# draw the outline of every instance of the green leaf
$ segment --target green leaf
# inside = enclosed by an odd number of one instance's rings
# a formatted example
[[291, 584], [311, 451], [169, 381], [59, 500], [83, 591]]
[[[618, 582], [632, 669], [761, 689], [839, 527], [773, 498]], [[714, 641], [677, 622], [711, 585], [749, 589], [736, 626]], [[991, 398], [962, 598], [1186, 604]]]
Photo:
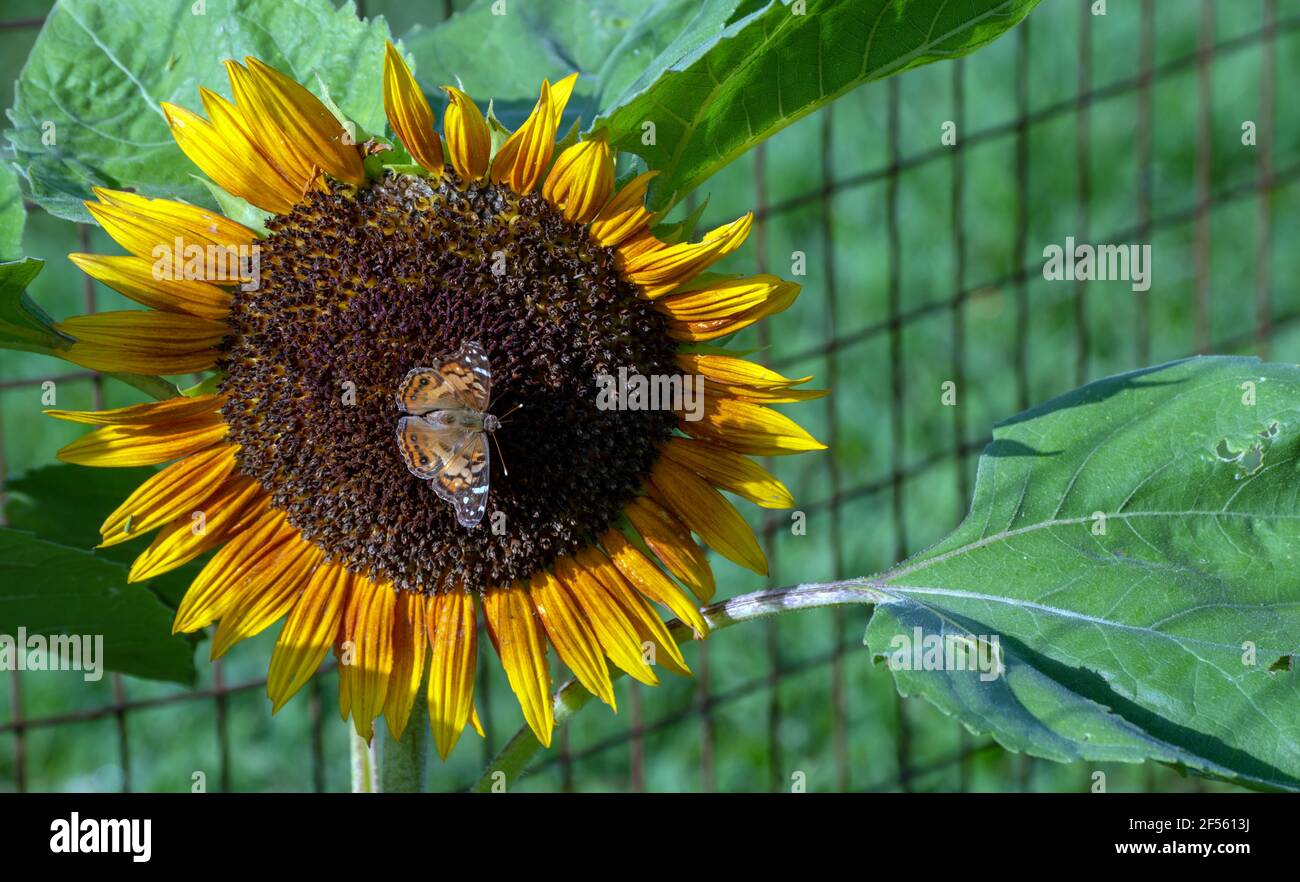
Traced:
[[268, 212], [258, 208], [242, 198], [233, 195], [214, 183], [204, 178], [198, 178], [216, 202], [222, 214], [229, 218], [238, 222], [264, 236], [268, 234], [266, 222], [272, 215]]
[[14, 260], [22, 256], [22, 238], [26, 215], [25, 209], [16, 174], [9, 162], [0, 162], [0, 261]]
[[[1161, 761], [1256, 787], [1300, 789], [1300, 674], [1277, 669], [1276, 661], [1300, 651], [1300, 578], [1294, 560], [1300, 545], [1300, 368], [1241, 358], [1198, 358], [1097, 381], [999, 425], [981, 458], [971, 513], [950, 537], [868, 584], [881, 598], [865, 636], [873, 654], [889, 658], [900, 693], [924, 696], [975, 732], [989, 733], [1008, 749], [1059, 761]], [[1003, 675], [987, 679], [972, 670], [930, 669], [902, 651], [915, 646], [917, 633], [932, 644], [952, 638], [954, 647], [999, 643]]]
[[674, 244], [694, 238], [696, 231], [710, 200], [707, 196], [697, 204], [695, 208], [678, 221], [669, 223], [662, 223], [653, 227], [653, 232], [656, 237], [668, 244]]
[[[166, 680], [192, 685], [195, 680], [192, 643], [184, 637], [171, 635], [171, 612], [147, 589], [126, 583], [126, 565], [8, 528], [0, 528], [0, 633], [16, 637], [20, 627], [29, 635], [102, 635], [104, 668], [146, 678]], [[74, 674], [50, 672], [49, 676], [70, 676]]]
[[[53, 321], [25, 292], [44, 265], [43, 261], [33, 258], [25, 258], [21, 260], [0, 264], [0, 348], [57, 356], [73, 342], [73, 338], [55, 328]], [[180, 394], [174, 385], [160, 377], [126, 373], [106, 374], [160, 399]]]
[[729, 0], [694, 6], [699, 11], [671, 43], [619, 94], [607, 93], [591, 129], [608, 128], [613, 147], [641, 155], [650, 168], [662, 171], [651, 187], [651, 206], [668, 207], [730, 161], [781, 129], [855, 87], [930, 62], [965, 55], [995, 39], [1027, 15], [1038, 0], [859, 0], [812, 0], [796, 5], [786, 0]]
[[522, 123], [536, 102], [543, 77], [553, 82], [576, 71], [580, 74], [560, 128], [562, 132], [577, 117], [590, 121], [595, 115], [608, 77], [621, 76], [618, 70], [643, 65], [670, 41], [677, 29], [656, 32], [647, 22], [660, 18], [667, 7], [682, 9], [698, 5], [687, 0], [653, 3], [647, 12], [645, 0], [593, 0], [576, 4], [570, 0], [512, 0], [503, 16], [494, 14], [492, 0], [480, 0], [433, 29], [417, 26], [402, 38], [422, 87], [436, 108], [445, 105], [445, 97], [437, 87], [460, 81], [482, 108], [491, 100], [497, 117], [512, 130]]
[[53, 355], [70, 345], [73, 339], [54, 328], [52, 319], [24, 292], [42, 269], [44, 262], [33, 257], [0, 264], [0, 347]]
[[[61, 463], [35, 469], [7, 481], [4, 514], [9, 526], [34, 533], [41, 539], [80, 549], [94, 549], [93, 554], [128, 566], [142, 551], [153, 534], [141, 534], [138, 539], [106, 548], [95, 548], [101, 540], [99, 528], [104, 519], [157, 470], [150, 468], [91, 468]], [[155, 593], [170, 609], [175, 609], [205, 560], [201, 559], [134, 586]]]
[[383, 18], [361, 23], [350, 1], [337, 9], [325, 0], [189, 0], [61, 0], [49, 14], [17, 83], [9, 137], [32, 199], [57, 216], [84, 222], [91, 220], [81, 201], [91, 197], [90, 186], [133, 187], [146, 194], [215, 205], [206, 187], [193, 177], [195, 167], [174, 144], [159, 104], [166, 101], [200, 111], [198, 86], [231, 96], [222, 60], [254, 55], [312, 89], [317, 74], [330, 85], [332, 98], [343, 112], [370, 131], [383, 129], [382, 76], [384, 42], [390, 34]]
[[[144, 481], [156, 472], [155, 468], [92, 468], [61, 463], [35, 469], [7, 480], [4, 516], [9, 526], [34, 533], [42, 539], [78, 548], [91, 549], [101, 541], [99, 527], [103, 520]], [[118, 549], [133, 547], [128, 544], [95, 551], [121, 562], [131, 560], [139, 550], [122, 552]]]

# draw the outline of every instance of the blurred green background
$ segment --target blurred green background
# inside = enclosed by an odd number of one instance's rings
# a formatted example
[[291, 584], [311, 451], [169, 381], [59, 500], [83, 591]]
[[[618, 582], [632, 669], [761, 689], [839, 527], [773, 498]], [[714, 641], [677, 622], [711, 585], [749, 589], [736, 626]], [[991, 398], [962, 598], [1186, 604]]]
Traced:
[[[1204, 351], [1295, 361], [1300, 350], [1300, 253], [1293, 238], [1300, 220], [1300, 108], [1286, 87], [1300, 79], [1300, 1], [1109, 0], [1104, 17], [1090, 14], [1091, 0], [1045, 0], [1023, 25], [963, 62], [934, 64], [861, 88], [787, 129], [704, 184], [687, 207], [708, 196], [703, 223], [711, 227], [754, 207], [761, 222], [727, 270], [791, 274], [795, 252], [806, 256], [803, 296], [790, 310], [734, 341], [789, 375], [813, 374], [835, 388], [831, 398], [785, 409], [833, 449], [772, 463], [807, 515], [806, 535], [792, 535], [788, 513], [749, 513], [765, 535], [773, 572], [766, 582], [716, 557], [720, 598], [775, 586], [876, 572], [944, 536], [965, 513], [978, 453], [994, 422], [1091, 379]], [[1152, 766], [1064, 766], [1007, 754], [920, 700], [898, 700], [890, 675], [860, 646], [866, 612], [809, 612], [727, 630], [685, 652], [698, 677], [649, 689], [619, 682], [619, 716], [594, 705], [564, 727], [519, 790], [787, 790], [800, 772], [808, 790], [1084, 790], [1102, 770], [1109, 790], [1231, 789]], [[264, 678], [276, 628], [235, 648], [217, 668], [198, 644], [196, 690], [124, 676], [86, 684], [78, 673], [4, 675], [0, 696], [0, 790], [14, 790], [19, 746], [29, 790], [187, 790], [195, 771], [205, 772], [210, 790], [347, 789], [347, 728], [338, 720], [335, 677], [327, 672], [275, 718], [257, 685], [212, 697], [213, 690]], [[12, 383], [66, 374], [70, 366], [37, 356], [0, 351], [0, 421], [10, 517], [23, 511], [22, 475], [55, 462], [54, 451], [81, 431], [41, 416], [40, 387]], [[1151, 243], [1154, 263], [1151, 291], [1134, 294], [1128, 282], [1048, 282], [1041, 277], [1042, 249], [1067, 238], [1102, 243]], [[467, 734], [448, 763], [431, 763], [430, 788], [464, 788], [523, 720], [489, 647], [480, 662], [479, 703], [490, 738]], [[56, 318], [84, 311], [84, 279], [63, 256], [82, 248], [78, 226], [32, 210], [24, 250], [48, 263], [30, 294]], [[364, 14], [386, 16], [397, 36], [467, 4], [369, 0]], [[37, 29], [29, 26], [0, 27], [0, 98], [6, 106]], [[119, 475], [96, 490], [87, 483], [82, 517], [96, 525], [136, 477]], [[5, 0], [0, 21], [20, 24], [44, 16], [49, 2]], [[91, 382], [60, 382], [59, 407], [90, 407]], [[134, 389], [107, 380], [102, 389], [109, 407], [142, 400]], [[13, 731], [17, 687], [24, 719], [74, 718]], [[102, 286], [93, 292], [99, 309], [119, 308], [119, 296]], [[90, 251], [118, 252], [98, 229], [89, 232]], [[1258, 146], [1242, 145], [1242, 123], [1258, 124]], [[958, 406], [940, 402], [944, 382], [957, 383]], [[940, 143], [947, 121], [956, 123], [957, 147]], [[420, 70], [422, 81], [454, 76], [456, 71]], [[1276, 20], [1271, 71], [1266, 27]], [[178, 580], [157, 587], [166, 598], [184, 585]]]

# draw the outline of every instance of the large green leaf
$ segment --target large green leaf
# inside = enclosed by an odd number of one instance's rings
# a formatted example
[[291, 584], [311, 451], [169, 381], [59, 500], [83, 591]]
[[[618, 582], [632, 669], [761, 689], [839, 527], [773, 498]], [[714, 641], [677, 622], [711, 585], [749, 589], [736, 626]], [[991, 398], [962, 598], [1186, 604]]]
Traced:
[[480, 0], [435, 28], [414, 27], [402, 40], [412, 57], [416, 73], [432, 102], [444, 104], [439, 85], [460, 81], [484, 107], [491, 99], [496, 116], [509, 127], [518, 127], [537, 100], [542, 77], [554, 81], [575, 71], [581, 74], [565, 114], [566, 121], [594, 119], [609, 80], [628, 81], [627, 68], [639, 70], [675, 37], [697, 4], [688, 0], [663, 0], [649, 5], [642, 0], [594, 0], [578, 3], [567, 0], [512, 0], [505, 15], [494, 14], [492, 0]]
[[0, 261], [9, 261], [17, 259], [22, 255], [22, 237], [26, 214], [16, 175], [11, 164], [7, 161], [0, 161]]
[[[138, 486], [157, 470], [150, 468], [94, 468], [60, 463], [35, 469], [6, 481], [4, 515], [9, 526], [36, 534], [39, 538], [76, 548], [92, 549], [101, 541], [99, 526]], [[156, 593], [168, 607], [175, 608], [201, 566], [201, 559], [148, 581], [139, 586]], [[95, 555], [128, 565], [146, 546], [151, 535], [142, 534], [137, 540], [93, 551]]]
[[1024, 413], [999, 426], [980, 460], [972, 512], [949, 538], [869, 583], [881, 598], [865, 637], [874, 654], [890, 658], [919, 632], [928, 640], [999, 642], [1004, 674], [988, 680], [971, 671], [912, 669], [891, 662], [900, 692], [924, 696], [976, 732], [989, 733], [1009, 749], [1060, 761], [1162, 761], [1256, 786], [1300, 789], [1300, 610], [1300, 368], [1240, 358], [1199, 358], [1101, 380]]
[[104, 668], [143, 677], [192, 684], [195, 679], [192, 642], [185, 637], [171, 635], [171, 613], [150, 590], [126, 583], [126, 565], [8, 528], [0, 528], [0, 634], [16, 636], [20, 627], [30, 635], [98, 635], [103, 637], [103, 660]]
[[382, 19], [361, 23], [350, 1], [337, 9], [326, 0], [118, 0], [112, 4], [86, 0], [60, 0], [47, 18], [18, 81], [9, 134], [31, 197], [51, 212], [67, 219], [90, 221], [81, 201], [90, 197], [91, 185], [132, 186], [145, 193], [213, 205], [213, 199], [169, 134], [159, 103], [169, 101], [198, 111], [200, 84], [230, 97], [222, 60], [255, 55], [314, 89], [319, 75], [340, 108], [367, 130], [383, 129], [382, 79], [383, 45], [389, 30]]
[[[651, 192], [652, 204], [667, 207], [733, 159], [781, 129], [856, 86], [930, 62], [964, 55], [994, 40], [1028, 14], [1039, 0], [805, 0], [729, 0], [695, 5], [695, 16], [666, 48], [620, 94], [606, 93], [593, 128], [608, 128], [615, 147], [641, 155], [650, 168], [661, 171]], [[653, 144], [648, 144], [646, 123], [654, 123]]]

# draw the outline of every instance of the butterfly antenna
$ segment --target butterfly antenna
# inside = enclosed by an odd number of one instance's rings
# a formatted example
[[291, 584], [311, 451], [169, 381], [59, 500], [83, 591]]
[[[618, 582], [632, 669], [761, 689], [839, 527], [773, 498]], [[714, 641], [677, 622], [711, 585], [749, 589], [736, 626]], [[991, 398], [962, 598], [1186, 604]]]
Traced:
[[498, 451], [498, 458], [500, 459], [502, 466], [503, 476], [508, 477], [508, 469], [499, 442], [496, 438], [495, 433], [489, 433], [492, 440]]
[[519, 409], [523, 407], [523, 403], [517, 403], [517, 404], [500, 417], [499, 420], [503, 422], [505, 418], [512, 414]]

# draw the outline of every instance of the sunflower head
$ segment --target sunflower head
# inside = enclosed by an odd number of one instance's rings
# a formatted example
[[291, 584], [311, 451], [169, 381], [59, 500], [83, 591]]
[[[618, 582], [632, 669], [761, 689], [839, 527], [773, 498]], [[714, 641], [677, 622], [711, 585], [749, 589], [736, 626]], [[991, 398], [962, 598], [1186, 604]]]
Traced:
[[[80, 268], [149, 309], [69, 318], [70, 359], [97, 370], [172, 374], [216, 370], [215, 386], [199, 394], [103, 412], [50, 412], [98, 427], [59, 453], [67, 461], [101, 466], [166, 464], [107, 518], [101, 530], [106, 545], [158, 530], [130, 573], [144, 580], [214, 550], [177, 612], [175, 630], [194, 631], [218, 622], [212, 656], [283, 619], [267, 687], [275, 709], [285, 704], [333, 650], [340, 660], [340, 710], [367, 739], [379, 714], [399, 736], [424, 681], [436, 746], [444, 757], [471, 723], [479, 612], [532, 730], [548, 745], [553, 725], [548, 654], [550, 646], [588, 690], [614, 707], [610, 665], [647, 684], [657, 683], [656, 667], [689, 674], [684, 656], [654, 605], [664, 607], [701, 638], [708, 626], [696, 603], [710, 599], [715, 583], [700, 543], [762, 575], [767, 564], [753, 534], [721, 490], [773, 509], [793, 505], [787, 489], [750, 458], [816, 449], [822, 445], [770, 406], [813, 397], [796, 380], [698, 344], [731, 334], [792, 303], [798, 287], [773, 276], [717, 277], [704, 272], [743, 243], [753, 220], [749, 215], [711, 231], [698, 242], [664, 242], [644, 200], [653, 172], [615, 184], [615, 160], [600, 134], [559, 147], [555, 139], [576, 75], [543, 86], [525, 123], [494, 148], [490, 125], [468, 94], [447, 85], [442, 128], [399, 52], [389, 44], [384, 73], [384, 104], [394, 136], [359, 143], [348, 126], [306, 89], [258, 59], [227, 63], [233, 102], [202, 88], [203, 115], [163, 106], [179, 146], [219, 187], [269, 214], [263, 234], [200, 207], [101, 189], [88, 207], [128, 255], [71, 255]], [[482, 349], [491, 390], [466, 432], [430, 428], [440, 475], [483, 476], [488, 517], [468, 528], [403, 458], [394, 431], [402, 412], [394, 392], [412, 369], [441, 362], [472, 340]], [[667, 407], [601, 406], [602, 379], [617, 376], [702, 392], [698, 409], [670, 396]]]

